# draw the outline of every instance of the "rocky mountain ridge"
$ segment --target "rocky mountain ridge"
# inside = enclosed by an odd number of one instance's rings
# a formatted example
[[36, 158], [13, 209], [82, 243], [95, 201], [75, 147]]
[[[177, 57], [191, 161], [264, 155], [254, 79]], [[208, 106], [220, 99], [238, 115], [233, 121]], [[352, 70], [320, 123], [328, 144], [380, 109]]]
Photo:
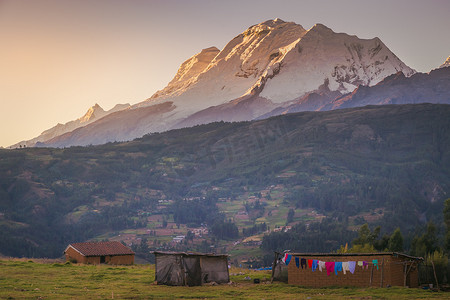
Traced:
[[55, 126], [42, 132], [39, 136], [30, 140], [20, 142], [11, 146], [11, 148], [26, 147], [32, 147], [48, 141], [54, 138], [65, 134], [72, 131], [90, 124], [112, 113], [119, 111], [124, 110], [130, 107], [130, 104], [119, 104], [115, 105], [111, 110], [105, 111], [97, 102], [94, 106], [90, 107], [84, 115], [76, 120], [70, 121], [64, 124], [59, 123]]

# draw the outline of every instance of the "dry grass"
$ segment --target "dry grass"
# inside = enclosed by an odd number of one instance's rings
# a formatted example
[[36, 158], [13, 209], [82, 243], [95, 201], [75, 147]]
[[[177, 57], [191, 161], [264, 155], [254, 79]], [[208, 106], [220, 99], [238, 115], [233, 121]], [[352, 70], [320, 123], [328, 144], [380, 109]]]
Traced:
[[[205, 299], [209, 298], [220, 299], [431, 299], [450, 299], [448, 294], [416, 289], [396, 288], [307, 288], [281, 283], [269, 283], [270, 271], [255, 271], [233, 268], [230, 271], [232, 283], [223, 285], [191, 287], [175, 287], [156, 285], [154, 281], [154, 266], [150, 265], [119, 266], [99, 265], [75, 265], [68, 263], [53, 263], [49, 260], [8, 259], [0, 261], [0, 299]], [[260, 278], [261, 284], [252, 283], [254, 278]]]

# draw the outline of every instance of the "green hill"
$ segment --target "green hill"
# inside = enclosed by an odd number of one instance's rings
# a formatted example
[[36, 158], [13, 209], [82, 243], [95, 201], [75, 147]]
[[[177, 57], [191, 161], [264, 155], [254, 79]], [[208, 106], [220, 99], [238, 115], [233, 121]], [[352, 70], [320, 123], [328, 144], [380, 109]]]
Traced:
[[[250, 251], [261, 241], [264, 224], [272, 230], [285, 225], [308, 224], [324, 220], [340, 222], [349, 230], [365, 222], [383, 225], [383, 229], [390, 231], [399, 226], [405, 234], [431, 218], [438, 223], [442, 220], [442, 202], [448, 197], [450, 179], [450, 105], [419, 104], [413, 105], [372, 106], [324, 112], [306, 112], [286, 115], [253, 122], [215, 123], [151, 135], [129, 142], [61, 149], [49, 148], [30, 148], [0, 151], [0, 229], [2, 233], [1, 254], [15, 256], [42, 257], [59, 257], [68, 243], [93, 238], [113, 238], [136, 244], [142, 237], [161, 247], [170, 245], [173, 236], [206, 227], [218, 237], [213, 240], [204, 236], [185, 242], [185, 246], [208, 250], [211, 243], [217, 251], [230, 250], [229, 244], [238, 240], [250, 248], [232, 248], [238, 251]], [[330, 250], [352, 236], [346, 233], [324, 246], [320, 243], [314, 246], [318, 250]]]

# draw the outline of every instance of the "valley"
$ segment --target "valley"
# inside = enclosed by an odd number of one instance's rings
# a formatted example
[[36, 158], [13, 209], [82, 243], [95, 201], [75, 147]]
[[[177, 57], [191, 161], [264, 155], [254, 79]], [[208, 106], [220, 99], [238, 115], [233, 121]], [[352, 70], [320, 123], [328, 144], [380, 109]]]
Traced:
[[221, 122], [147, 135], [134, 141], [83, 147], [57, 148], [26, 148], [0, 151], [0, 225], [4, 242], [0, 246], [0, 253], [9, 256], [42, 257], [60, 257], [68, 243], [89, 240], [118, 240], [130, 245], [144, 259], [149, 259], [148, 251], [154, 249], [231, 253], [233, 265], [260, 266], [273, 259], [272, 246], [264, 242], [265, 236], [276, 231], [302, 230], [308, 242], [294, 250], [323, 252], [334, 251], [354, 238], [358, 227], [367, 222], [372, 226], [381, 225], [384, 232], [390, 232], [399, 226], [409, 242], [416, 230], [431, 219], [441, 225], [443, 200], [448, 198], [450, 161], [450, 109], [448, 105], [430, 104], [371, 106], [323, 112], [303, 112], [278, 116], [258, 121], [229, 123]]

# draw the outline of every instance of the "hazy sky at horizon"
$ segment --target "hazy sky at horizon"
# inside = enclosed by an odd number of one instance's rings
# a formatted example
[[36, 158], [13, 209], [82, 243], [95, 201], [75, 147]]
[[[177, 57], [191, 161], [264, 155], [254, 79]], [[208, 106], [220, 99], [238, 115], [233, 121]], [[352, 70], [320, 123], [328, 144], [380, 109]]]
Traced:
[[450, 54], [450, 17], [450, 0], [381, 0], [375, 1], [353, 0], [316, 0], [312, 1], [292, 0], [269, 1], [265, 0], [148, 0], [72, 0], [0, 0], [0, 146], [6, 147], [22, 140], [30, 139], [59, 123], [64, 123], [81, 117], [89, 107], [97, 103], [106, 110], [119, 103], [135, 104], [148, 98], [172, 79], [181, 63], [204, 48], [215, 46], [221, 49], [233, 38], [252, 25], [277, 17], [287, 21], [293, 21], [308, 29], [316, 23], [322, 23], [336, 32], [343, 32], [363, 38], [379, 37], [404, 63], [420, 72], [428, 72], [442, 64]]

